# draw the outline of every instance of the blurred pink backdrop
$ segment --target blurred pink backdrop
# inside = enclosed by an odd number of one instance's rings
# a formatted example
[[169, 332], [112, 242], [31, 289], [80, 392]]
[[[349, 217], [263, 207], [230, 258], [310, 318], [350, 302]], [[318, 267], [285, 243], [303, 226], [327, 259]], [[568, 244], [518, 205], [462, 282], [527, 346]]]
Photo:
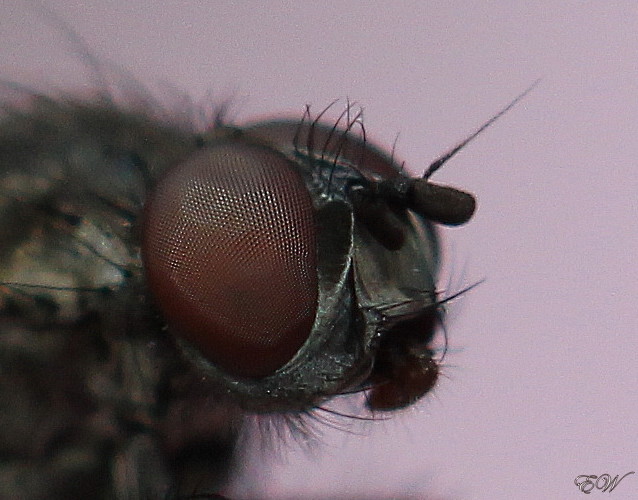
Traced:
[[[466, 284], [486, 277], [486, 281], [451, 307], [449, 365], [435, 394], [391, 421], [355, 425], [356, 434], [326, 430], [321, 444], [311, 455], [292, 446], [277, 458], [255, 452], [226, 493], [233, 498], [443, 498], [447, 499], [530, 498], [582, 498], [573, 481], [576, 475], [638, 472], [638, 340], [638, 317], [634, 309], [638, 285], [638, 5], [632, 1], [412, 1], [326, 2], [181, 0], [47, 0], [47, 4], [81, 34], [98, 55], [122, 65], [143, 82], [165, 90], [167, 82], [199, 101], [234, 97], [233, 117], [239, 122], [281, 113], [299, 117], [306, 102], [319, 109], [335, 99], [349, 97], [364, 106], [366, 131], [375, 143], [390, 148], [399, 132], [397, 151], [412, 171], [420, 172], [438, 155], [462, 139], [540, 76], [543, 81], [527, 98], [450, 162], [435, 178], [476, 193], [479, 211], [470, 225], [445, 232], [452, 274]], [[84, 67], [71, 53], [70, 43], [26, 2], [4, 3], [0, 7], [0, 74], [5, 79], [85, 92], [90, 86]], [[638, 498], [638, 474], [628, 476], [609, 496], [615, 500]]]

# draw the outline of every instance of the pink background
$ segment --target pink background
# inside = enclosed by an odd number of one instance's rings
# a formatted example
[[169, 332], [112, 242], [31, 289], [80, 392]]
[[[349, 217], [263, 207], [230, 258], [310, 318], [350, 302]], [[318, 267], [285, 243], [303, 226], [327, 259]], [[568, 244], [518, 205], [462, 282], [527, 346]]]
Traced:
[[[375, 142], [389, 148], [399, 132], [398, 153], [415, 173], [423, 170], [432, 159], [463, 138], [537, 78], [544, 78], [538, 88], [435, 176], [478, 194], [479, 212], [468, 226], [446, 232], [453, 282], [468, 284], [485, 277], [486, 282], [453, 305], [449, 332], [452, 350], [439, 389], [421, 404], [390, 421], [354, 426], [355, 434], [328, 431], [312, 456], [293, 447], [265, 465], [258, 456], [249, 461], [228, 494], [237, 498], [397, 496], [415, 498], [584, 498], [572, 482], [577, 475], [638, 471], [638, 366], [636, 296], [638, 285], [638, 6], [635, 1], [384, 1], [366, 2], [51, 0], [46, 2], [82, 34], [97, 54], [121, 64], [146, 84], [156, 83], [161, 97], [167, 81], [199, 100], [233, 97], [238, 122], [283, 112], [298, 116], [307, 102], [320, 109], [334, 99], [348, 97], [364, 105], [366, 129]], [[83, 90], [87, 76], [62, 35], [30, 7], [6, 2], [0, 6], [0, 71], [3, 78], [25, 82], [48, 82], [52, 87]], [[615, 500], [638, 497], [638, 474], [626, 478], [609, 497]]]

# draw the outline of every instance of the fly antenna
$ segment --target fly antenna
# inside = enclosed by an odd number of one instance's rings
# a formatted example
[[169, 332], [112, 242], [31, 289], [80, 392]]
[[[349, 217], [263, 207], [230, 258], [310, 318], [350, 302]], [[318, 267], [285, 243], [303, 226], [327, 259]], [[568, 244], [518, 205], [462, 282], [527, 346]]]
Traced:
[[436, 160], [430, 165], [423, 175], [423, 179], [427, 179], [439, 169], [451, 158], [475, 138], [511, 109], [538, 85], [541, 80], [539, 78], [523, 92], [514, 99], [505, 107], [482, 125], [472, 134]]

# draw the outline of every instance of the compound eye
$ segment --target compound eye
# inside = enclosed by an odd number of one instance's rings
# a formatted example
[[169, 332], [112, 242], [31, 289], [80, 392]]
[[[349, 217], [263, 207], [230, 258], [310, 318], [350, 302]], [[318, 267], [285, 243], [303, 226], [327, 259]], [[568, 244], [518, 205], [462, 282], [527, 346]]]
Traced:
[[230, 142], [211, 146], [168, 171], [159, 181], [145, 207], [142, 252], [150, 291], [172, 331], [196, 347], [202, 355], [231, 375], [242, 377], [262, 377], [270, 375], [290, 360], [308, 338], [315, 318], [317, 303], [316, 231], [312, 199], [294, 164], [277, 151], [264, 146], [240, 142]]

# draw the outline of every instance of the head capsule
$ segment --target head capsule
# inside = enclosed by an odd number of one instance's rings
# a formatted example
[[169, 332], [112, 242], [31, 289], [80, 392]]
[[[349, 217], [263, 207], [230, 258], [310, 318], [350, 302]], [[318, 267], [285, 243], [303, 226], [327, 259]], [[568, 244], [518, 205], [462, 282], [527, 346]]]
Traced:
[[329, 397], [362, 386], [373, 386], [368, 404], [373, 410], [407, 406], [433, 387], [438, 371], [430, 348], [438, 305], [435, 288], [439, 262], [439, 243], [432, 221], [460, 224], [470, 219], [475, 207], [473, 196], [450, 187], [432, 185], [427, 178], [410, 178], [392, 158], [352, 131], [358, 120], [348, 118], [344, 125], [325, 125], [316, 120], [259, 122], [241, 129], [222, 128], [207, 138], [198, 152], [161, 175], [146, 204], [143, 226], [142, 253], [150, 290], [171, 331], [178, 336], [184, 353], [203, 371], [227, 388], [245, 407], [260, 411], [309, 409]]

